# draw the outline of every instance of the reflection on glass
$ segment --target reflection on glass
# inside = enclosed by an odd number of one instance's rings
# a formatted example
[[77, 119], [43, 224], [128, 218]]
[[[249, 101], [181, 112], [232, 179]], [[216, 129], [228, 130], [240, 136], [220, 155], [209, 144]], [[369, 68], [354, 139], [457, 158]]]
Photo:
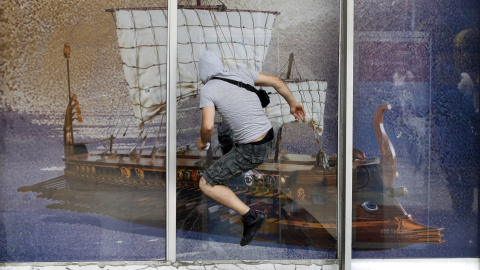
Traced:
[[285, 100], [272, 88], [263, 87], [270, 95], [271, 102], [266, 108], [267, 116], [276, 130], [275, 149], [265, 163], [231, 180], [226, 186], [251, 208], [266, 213], [268, 219], [252, 243], [245, 247], [239, 245], [243, 227], [241, 216], [204, 196], [198, 187], [198, 182], [204, 170], [222, 156], [222, 143], [225, 138], [222, 134], [219, 115], [216, 120], [217, 131], [212, 138], [210, 148], [205, 152], [198, 151], [195, 142], [200, 135], [201, 113], [198, 96], [202, 86], [199, 76], [198, 65], [201, 54], [207, 49], [221, 56], [224, 66], [229, 70], [244, 68], [261, 71], [269, 68], [265, 66], [268, 55], [277, 52], [269, 50], [274, 35], [276, 28], [274, 23], [279, 16], [278, 12], [254, 10], [254, 1], [247, 2], [238, 9], [230, 9], [225, 6], [186, 6], [178, 11], [178, 60], [179, 74], [178, 95], [180, 103], [178, 109], [177, 202], [177, 256], [182, 259], [284, 259], [331, 258], [335, 257], [336, 235], [336, 155], [328, 157], [322, 149], [322, 142], [327, 91], [327, 82], [319, 79], [307, 80], [298, 77], [298, 65], [293, 54], [282, 61], [283, 70], [278, 71], [289, 87], [298, 102], [302, 102], [307, 114], [305, 123], [296, 123]]
[[[479, 95], [479, 56], [478, 11], [480, 7], [477, 1], [465, 1], [460, 5], [439, 1], [388, 1], [378, 4], [371, 1], [357, 1], [355, 8], [356, 31], [355, 35], [354, 144], [370, 159], [353, 161], [360, 164], [354, 172], [354, 188], [366, 190], [362, 195], [354, 198], [354, 248], [362, 250], [385, 250], [372, 252], [364, 251], [354, 252], [354, 257], [478, 257], [478, 219], [479, 117], [478, 113]], [[371, 231], [377, 231], [379, 235], [368, 237], [361, 235], [355, 225], [355, 220], [363, 216], [371, 220], [376, 214], [382, 217], [383, 223], [370, 222], [362, 224]], [[373, 157], [379, 157], [375, 165], [363, 164]], [[378, 110], [384, 111], [378, 127]]]
[[[64, 175], [49, 180], [18, 188], [18, 192], [36, 192], [38, 198], [46, 199], [50, 201], [46, 208], [52, 210], [67, 210], [74, 214], [58, 218], [57, 221], [83, 225], [93, 225], [92, 232], [96, 232], [95, 227], [100, 227], [100, 238], [83, 240], [87, 242], [83, 245], [97, 251], [93, 256], [87, 251], [79, 255], [73, 252], [65, 257], [40, 257], [40, 260], [56, 261], [67, 260], [140, 260], [163, 259], [165, 255], [165, 128], [164, 117], [156, 115], [164, 110], [165, 104], [166, 70], [166, 28], [158, 28], [155, 23], [165, 17], [166, 8], [158, 10], [124, 9], [112, 9], [107, 11], [112, 13], [115, 20], [119, 48], [114, 46], [117, 56], [121, 57], [128, 93], [123, 89], [118, 93], [87, 93], [96, 97], [86, 101], [70, 87], [70, 54], [76, 54], [67, 43], [64, 50], [67, 67], [68, 88], [63, 130]], [[152, 251], [131, 252], [139, 245], [150, 245]], [[78, 237], [85, 237], [83, 228], [78, 230]], [[55, 218], [49, 221], [55, 223]]]

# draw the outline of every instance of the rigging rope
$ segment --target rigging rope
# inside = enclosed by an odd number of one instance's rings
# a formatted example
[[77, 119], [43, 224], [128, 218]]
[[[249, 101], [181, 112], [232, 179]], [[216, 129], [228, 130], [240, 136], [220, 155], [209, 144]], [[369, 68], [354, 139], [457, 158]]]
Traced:
[[[193, 9], [184, 7], [179, 10], [178, 38], [178, 66], [177, 103], [192, 97], [198, 97], [201, 84], [198, 74], [198, 64], [202, 52], [207, 49], [220, 54], [225, 65], [229, 69], [246, 68], [256, 70], [261, 72], [271, 38], [272, 26], [275, 20], [275, 13], [250, 11], [232, 10], [224, 11]], [[166, 34], [167, 24], [167, 15], [164, 9], [150, 9], [142, 10], [122, 9], [116, 11], [116, 25], [125, 76], [133, 103], [136, 122], [142, 126], [153, 120], [156, 115], [164, 115], [166, 98], [166, 70], [165, 39], [160, 38]], [[307, 82], [300, 81], [294, 83], [292, 90], [299, 101], [303, 103], [309, 118], [313, 118], [316, 122], [310, 124], [320, 135], [323, 125], [324, 91], [326, 91], [324, 85], [317, 81]], [[268, 115], [270, 119], [283, 123], [295, 121], [289, 117], [288, 105], [278, 99], [269, 110], [274, 114]], [[298, 67], [294, 64], [293, 71], [302, 80]], [[158, 129], [159, 134], [162, 130], [163, 118]], [[157, 145], [160, 137], [157, 133]], [[192, 3], [188, 0], [187, 5]]]

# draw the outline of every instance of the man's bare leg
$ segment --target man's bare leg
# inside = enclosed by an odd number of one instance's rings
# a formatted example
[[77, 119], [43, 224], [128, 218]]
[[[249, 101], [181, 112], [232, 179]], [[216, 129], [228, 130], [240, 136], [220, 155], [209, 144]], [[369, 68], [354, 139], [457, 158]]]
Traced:
[[206, 196], [223, 205], [235, 211], [240, 215], [244, 215], [248, 212], [250, 208], [244, 203], [240, 200], [232, 190], [225, 186], [221, 185], [217, 185], [213, 186], [207, 183], [205, 179], [202, 176], [199, 182], [199, 186], [201, 190]]

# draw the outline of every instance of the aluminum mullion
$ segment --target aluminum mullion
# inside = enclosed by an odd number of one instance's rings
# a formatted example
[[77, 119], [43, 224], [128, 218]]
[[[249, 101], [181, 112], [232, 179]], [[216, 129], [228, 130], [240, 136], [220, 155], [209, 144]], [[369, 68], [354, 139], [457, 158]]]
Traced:
[[340, 22], [339, 45], [339, 102], [338, 113], [339, 115], [338, 148], [339, 158], [338, 156], [337, 195], [338, 204], [337, 213], [338, 220], [337, 233], [337, 257], [339, 260], [339, 266], [341, 270], [351, 270], [352, 248], [352, 160], [353, 138], [353, 89], [354, 33], [354, 1], [340, 0]]
[[168, 0], [168, 17], [167, 68], [167, 121], [166, 128], [167, 132], [166, 157], [166, 176], [167, 174], [166, 188], [166, 261], [176, 261], [176, 112], [177, 108], [176, 103], [176, 87], [177, 83], [176, 79], [177, 69], [177, 0]]

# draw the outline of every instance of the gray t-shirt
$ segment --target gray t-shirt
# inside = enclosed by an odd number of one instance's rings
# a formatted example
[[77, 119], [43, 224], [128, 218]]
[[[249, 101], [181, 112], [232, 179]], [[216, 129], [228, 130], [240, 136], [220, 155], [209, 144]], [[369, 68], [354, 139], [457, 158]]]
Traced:
[[[272, 126], [262, 107], [258, 96], [254, 93], [245, 89], [221, 80], [209, 80], [201, 90], [200, 97], [200, 108], [212, 106], [219, 112], [222, 117], [229, 125], [232, 130], [235, 141], [239, 143], [248, 143], [257, 139], [267, 132]], [[218, 73], [214, 76], [239, 81], [254, 86], [260, 72], [244, 69]]]

